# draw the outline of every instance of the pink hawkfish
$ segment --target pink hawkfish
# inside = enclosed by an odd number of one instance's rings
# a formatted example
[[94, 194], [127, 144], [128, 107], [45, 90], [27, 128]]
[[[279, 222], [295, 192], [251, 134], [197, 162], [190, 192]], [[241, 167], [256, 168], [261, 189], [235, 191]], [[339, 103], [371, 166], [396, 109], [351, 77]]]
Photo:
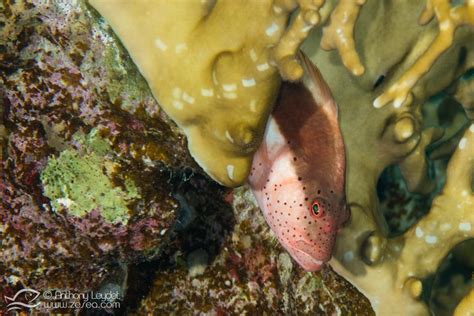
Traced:
[[302, 81], [294, 83], [284, 82], [274, 109], [266, 127], [263, 141], [254, 157], [249, 183], [267, 222], [283, 246], [296, 261], [307, 271], [316, 271], [331, 258], [337, 232], [348, 219], [350, 214], [345, 202], [345, 152], [343, 140], [338, 121], [337, 106], [326, 83], [318, 70], [304, 54], [300, 52], [300, 57], [305, 73]]

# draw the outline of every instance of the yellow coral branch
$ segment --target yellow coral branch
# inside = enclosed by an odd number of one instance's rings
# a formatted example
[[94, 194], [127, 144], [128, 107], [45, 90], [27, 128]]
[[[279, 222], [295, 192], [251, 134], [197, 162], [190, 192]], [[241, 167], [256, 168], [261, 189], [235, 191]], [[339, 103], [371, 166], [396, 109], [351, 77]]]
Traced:
[[[350, 245], [356, 236], [367, 233], [367, 224], [366, 215], [355, 207], [352, 214], [351, 225], [342, 231], [336, 246], [337, 250], [335, 257], [331, 262], [331, 266], [340, 274], [351, 281], [359, 290], [370, 295], [376, 313], [382, 315], [390, 315], [395, 310], [404, 315], [423, 315], [428, 313], [427, 308], [419, 299], [423, 289], [422, 279], [435, 272], [441, 262], [454, 246], [463, 241], [474, 237], [474, 196], [471, 186], [474, 170], [474, 123], [466, 131], [448, 165], [446, 183], [442, 193], [434, 199], [430, 212], [408, 231], [401, 236], [393, 239], [386, 239], [379, 234], [375, 232], [362, 244], [362, 248], [354, 252], [354, 248], [344, 248], [345, 245]], [[353, 257], [354, 253], [360, 253], [362, 257]], [[371, 266], [365, 263], [371, 261]], [[400, 302], [406, 303], [400, 307]], [[390, 296], [385, 295], [390, 292]]]
[[321, 42], [321, 49], [328, 50], [337, 49], [344, 65], [348, 69], [355, 75], [359, 76], [363, 74], [365, 70], [356, 51], [353, 35], [355, 23], [358, 17], [362, 5], [365, 4], [366, 0], [340, 0], [331, 14], [330, 20], [330, 24], [323, 29], [323, 36]]
[[457, 306], [454, 312], [454, 316], [470, 316], [474, 315], [474, 289], [471, 289], [469, 293], [465, 296]]
[[422, 131], [420, 142], [416, 147], [400, 164], [400, 170], [406, 182], [408, 190], [412, 192], [427, 194], [433, 190], [435, 186], [435, 181], [429, 177], [428, 164], [426, 157], [426, 148], [443, 135], [443, 130], [436, 128], [430, 128]]
[[412, 89], [422, 76], [426, 74], [438, 58], [443, 53], [452, 45], [455, 31], [460, 25], [474, 25], [474, 0], [468, 0], [462, 5], [451, 7], [450, 0], [428, 0], [426, 7], [420, 17], [420, 23], [426, 23], [435, 15], [438, 21], [439, 27], [439, 33], [429, 47], [407, 71], [386, 91], [374, 100], [374, 107], [379, 108], [393, 101], [394, 106], [397, 108], [403, 104], [411, 92]]
[[324, 3], [324, 0], [275, 0], [275, 6], [281, 10], [293, 10], [299, 5], [300, 11], [292, 23], [283, 35], [280, 41], [275, 47], [273, 51], [273, 60], [277, 66], [283, 79], [292, 81], [300, 79], [303, 74], [303, 70], [296, 56], [299, 47], [306, 38], [309, 33], [320, 21], [319, 10]]

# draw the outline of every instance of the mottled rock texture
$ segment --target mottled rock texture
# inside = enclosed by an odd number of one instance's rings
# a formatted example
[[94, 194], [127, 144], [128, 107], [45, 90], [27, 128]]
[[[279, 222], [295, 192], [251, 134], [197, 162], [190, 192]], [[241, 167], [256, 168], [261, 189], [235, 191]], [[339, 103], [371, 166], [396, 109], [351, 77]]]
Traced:
[[10, 291], [21, 285], [37, 288], [68, 287], [88, 289], [96, 286], [118, 262], [131, 262], [156, 256], [168, 238], [168, 230], [175, 222], [178, 206], [171, 176], [186, 166], [194, 166], [185, 148], [185, 140], [170, 121], [163, 115], [131, 61], [104, 27], [92, 17], [83, 2], [59, 1], [40, 1], [36, 2], [6, 1], [1, 4], [0, 55], [1, 116], [0, 205], [0, 237], [1, 243], [0, 292]]

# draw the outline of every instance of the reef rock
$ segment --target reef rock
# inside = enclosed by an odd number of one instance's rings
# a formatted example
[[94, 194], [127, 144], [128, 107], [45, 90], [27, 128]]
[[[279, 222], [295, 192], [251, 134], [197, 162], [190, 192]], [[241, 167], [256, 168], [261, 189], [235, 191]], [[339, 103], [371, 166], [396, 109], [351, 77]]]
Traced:
[[178, 192], [173, 181], [185, 167], [196, 167], [187, 152], [185, 139], [167, 117], [161, 112], [140, 75], [107, 30], [90, 15], [83, 2], [7, 1], [1, 4], [0, 43], [1, 47], [0, 76], [1, 95], [0, 112], [0, 238], [1, 242], [0, 293], [9, 293], [20, 286], [29, 286], [38, 290], [56, 287], [82, 290], [94, 288], [119, 264], [155, 257], [169, 238], [169, 233], [176, 220], [179, 204], [174, 195]]

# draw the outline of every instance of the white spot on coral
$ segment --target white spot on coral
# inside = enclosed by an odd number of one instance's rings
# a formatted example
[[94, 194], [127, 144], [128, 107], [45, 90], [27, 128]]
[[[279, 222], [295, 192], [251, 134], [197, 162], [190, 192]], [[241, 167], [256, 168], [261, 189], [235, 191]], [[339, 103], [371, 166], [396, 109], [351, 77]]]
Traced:
[[155, 46], [161, 50], [164, 51], [166, 51], [168, 47], [161, 39], [157, 37], [155, 40]]
[[228, 130], [226, 130], [225, 133], [226, 138], [232, 143], [234, 143], [234, 140], [231, 136]]
[[474, 133], [474, 124], [471, 124], [470, 128], [469, 129], [471, 133]]
[[234, 91], [237, 89], [237, 85], [235, 84], [224, 84], [223, 87], [224, 90], [229, 92]]
[[183, 103], [177, 100], [174, 100], [172, 104], [175, 108], [181, 110], [183, 107]]
[[425, 242], [429, 244], [433, 244], [437, 243], [437, 237], [432, 235], [427, 235], [425, 238]]
[[404, 86], [408, 87], [412, 87], [416, 84], [416, 80], [417, 81], [415, 77], [411, 77], [407, 78], [404, 82]]
[[234, 166], [232, 165], [227, 165], [226, 170], [227, 168], [227, 173], [229, 178], [232, 180], [234, 179]]
[[461, 194], [462, 194], [463, 198], [464, 197], [468, 196], [468, 191], [467, 190], [463, 190]]
[[383, 104], [382, 105], [381, 97], [379, 97], [375, 99], [373, 103], [374, 108], [381, 108]]
[[423, 230], [419, 227], [417, 227], [415, 231], [416, 236], [419, 238], [421, 238], [424, 234]]
[[266, 30], [265, 32], [267, 36], [271, 36], [277, 32], [279, 28], [277, 24], [276, 23], [272, 23]]
[[182, 91], [179, 87], [175, 87], [172, 92], [173, 97], [177, 99], [180, 99], [182, 95]]
[[[310, 24], [308, 25], [307, 25], [301, 29], [301, 32], [306, 33], [310, 31], [314, 26]], [[344, 39], [344, 37], [340, 37], [343, 39]]]
[[218, 83], [218, 82], [215, 69], [213, 69], [212, 72], [212, 79], [214, 84], [217, 85]]
[[250, 104], [249, 104], [251, 112], [256, 112], [256, 100], [251, 100]]
[[467, 222], [462, 222], [464, 223], [459, 223], [459, 230], [464, 231], [470, 231], [471, 229], [471, 223]]
[[56, 202], [61, 205], [67, 208], [69, 208], [73, 203], [74, 205], [74, 201], [68, 198], [60, 198], [56, 199]]
[[449, 29], [451, 25], [451, 22], [446, 20], [446, 21], [443, 22], [439, 25], [440, 29], [440, 30], [445, 31]]
[[353, 251], [348, 251], [344, 253], [343, 260], [347, 262], [352, 261], [354, 257], [354, 255]]
[[242, 79], [242, 85], [245, 87], [250, 87], [255, 86], [256, 82], [254, 78], [249, 78], [251, 79]]
[[268, 63], [265, 63], [257, 65], [257, 70], [261, 72], [266, 70], [269, 69], [269, 65]]
[[402, 97], [398, 97], [400, 98], [396, 98], [393, 103], [394, 108], [400, 108], [404, 100], [404, 98]]
[[213, 94], [213, 89], [203, 89], [205, 88], [201, 89], [201, 92], [202, 96], [208, 97], [212, 97], [214, 93]]
[[401, 136], [405, 139], [406, 139], [412, 136], [413, 132], [412, 134], [412, 131], [408, 130], [405, 130], [403, 131]]
[[459, 145], [459, 149], [463, 150], [466, 146], [467, 142], [467, 138], [464, 137], [460, 140]]
[[273, 7], [274, 12], [278, 14], [282, 12], [284, 10], [280, 7], [275, 5]]
[[447, 223], [442, 223], [440, 227], [442, 231], [446, 231], [450, 229], [451, 229], [452, 225], [451, 227], [451, 224]]
[[237, 98], [237, 94], [232, 92], [226, 92], [228, 93], [223, 93], [224, 98], [231, 99], [235, 99]]
[[189, 95], [185, 92], [183, 94], [183, 100], [188, 103], [191, 104], [193, 104], [195, 100], [194, 97], [193, 97]]
[[175, 52], [178, 54], [186, 50], [187, 50], [187, 46], [186, 43], [181, 43], [175, 46]]
[[251, 60], [255, 62], [255, 60], [256, 62], [258, 58], [256, 53], [254, 49], [251, 49], [249, 52], [249, 53]]

